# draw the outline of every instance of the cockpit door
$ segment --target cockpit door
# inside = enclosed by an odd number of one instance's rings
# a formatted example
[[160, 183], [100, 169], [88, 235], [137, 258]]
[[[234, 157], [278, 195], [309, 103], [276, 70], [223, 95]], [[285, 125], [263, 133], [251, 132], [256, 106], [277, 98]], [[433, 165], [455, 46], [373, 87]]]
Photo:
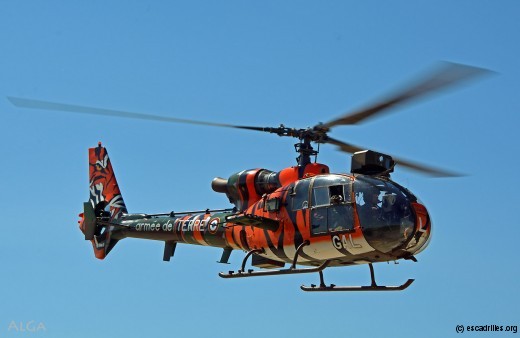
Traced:
[[318, 235], [334, 232], [340, 232], [353, 231], [354, 227], [353, 214], [353, 204], [351, 200], [352, 185], [350, 180], [339, 176], [333, 177], [316, 178], [312, 185], [311, 206], [311, 234]]

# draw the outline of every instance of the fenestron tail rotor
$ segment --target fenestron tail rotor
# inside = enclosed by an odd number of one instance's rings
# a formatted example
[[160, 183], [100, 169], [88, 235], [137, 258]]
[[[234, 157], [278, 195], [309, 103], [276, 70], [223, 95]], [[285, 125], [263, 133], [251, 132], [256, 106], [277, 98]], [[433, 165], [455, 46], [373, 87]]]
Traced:
[[[56, 111], [146, 120], [161, 122], [178, 123], [249, 130], [276, 134], [280, 136], [297, 138], [300, 142], [296, 144], [296, 149], [300, 154], [298, 161], [300, 166], [310, 162], [310, 157], [318, 153], [312, 148], [311, 143], [327, 143], [337, 146], [340, 151], [354, 153], [366, 149], [365, 148], [331, 138], [328, 134], [333, 126], [350, 125], [359, 123], [371, 118], [390, 112], [391, 109], [427, 95], [431, 94], [491, 72], [487, 70], [465, 65], [450, 63], [444, 63], [443, 65], [428, 75], [399, 91], [388, 98], [367, 106], [366, 108], [343, 115], [326, 123], [320, 123], [311, 128], [298, 129], [285, 127], [283, 124], [278, 127], [245, 126], [216, 122], [212, 122], [189, 119], [100, 108], [15, 97], [8, 97], [9, 101], [17, 107], [50, 111]], [[430, 176], [440, 177], [444, 176], [458, 176], [455, 173], [425, 165], [419, 164], [406, 160], [394, 158], [395, 162], [402, 166]]]

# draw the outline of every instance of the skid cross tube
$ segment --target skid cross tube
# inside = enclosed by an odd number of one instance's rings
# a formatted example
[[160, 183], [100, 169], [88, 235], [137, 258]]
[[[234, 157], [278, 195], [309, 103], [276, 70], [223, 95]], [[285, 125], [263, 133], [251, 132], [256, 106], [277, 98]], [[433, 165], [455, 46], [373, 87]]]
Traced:
[[303, 249], [303, 247], [308, 245], [311, 243], [307, 240], [305, 241], [299, 245], [295, 253], [295, 255], [293, 259], [293, 262], [291, 266], [291, 269], [295, 269], [296, 267], [298, 257]]
[[331, 260], [326, 260], [320, 265], [316, 267], [310, 268], [296, 268], [297, 261], [298, 257], [303, 249], [303, 247], [310, 244], [308, 240], [299, 245], [296, 251], [291, 267], [287, 269], [283, 269], [266, 271], [254, 271], [253, 269], [245, 270], [246, 261], [252, 254], [265, 252], [264, 249], [257, 249], [249, 251], [246, 255], [242, 263], [241, 269], [236, 272], [230, 271], [227, 273], [219, 273], [219, 276], [223, 278], [240, 278], [260, 276], [268, 276], [277, 275], [294, 274], [311, 273], [320, 272], [326, 268], [329, 264]]
[[408, 279], [404, 284], [397, 286], [380, 286], [376, 284], [375, 280], [374, 269], [372, 263], [369, 263], [370, 272], [371, 278], [371, 286], [337, 286], [334, 284], [330, 284], [328, 287], [325, 283], [322, 271], [319, 271], [320, 281], [320, 285], [318, 286], [311, 284], [311, 287], [302, 285], [301, 288], [304, 291], [400, 291], [405, 289], [411, 285], [414, 281], [414, 279]]
[[245, 270], [246, 263], [248, 259], [252, 254], [259, 253], [263, 253], [264, 251], [264, 249], [256, 249], [248, 252], [243, 260], [241, 267], [241, 270], [237, 271], [240, 273], [240, 272], [244, 272]]

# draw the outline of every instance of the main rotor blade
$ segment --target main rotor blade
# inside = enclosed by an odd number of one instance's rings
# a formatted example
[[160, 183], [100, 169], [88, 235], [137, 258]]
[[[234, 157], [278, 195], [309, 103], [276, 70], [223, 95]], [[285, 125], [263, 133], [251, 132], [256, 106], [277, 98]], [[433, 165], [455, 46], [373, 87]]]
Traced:
[[202, 125], [218, 127], [236, 128], [269, 132], [268, 128], [249, 126], [240, 126], [220, 123], [178, 118], [164, 116], [130, 112], [84, 106], [67, 104], [45, 101], [12, 97], [7, 97], [10, 102], [17, 107], [43, 110], [58, 111], [76, 113], [107, 116], [148, 120], [164, 122]]
[[482, 75], [491, 73], [491, 71], [481, 68], [454, 63], [444, 62], [439, 68], [423, 78], [386, 99], [376, 103], [358, 111], [346, 114], [326, 123], [315, 126], [318, 128], [324, 128], [327, 130], [334, 126], [341, 125], [350, 125], [358, 123], [372, 117], [386, 113], [392, 108], [435, 92], [463, 82]]
[[366, 150], [366, 148], [364, 148], [347, 143], [337, 140], [328, 136], [322, 141], [325, 143], [329, 143], [335, 145], [340, 148], [341, 151], [349, 153], [354, 153], [359, 151]]
[[434, 177], [460, 177], [465, 175], [455, 172], [437, 168], [427, 165], [420, 164], [415, 162], [413, 162], [392, 156], [393, 160], [395, 161], [396, 165], [405, 167], [416, 171], [429, 176]]
[[[442, 169], [432, 167], [432, 166], [420, 164], [392, 156], [392, 158], [396, 163], [396, 165], [402, 166], [407, 168], [429, 176], [436, 177], [452, 177], [463, 176], [460, 174]], [[364, 148], [350, 144], [328, 137], [322, 141], [325, 143], [329, 143], [335, 145], [341, 149], [339, 150], [349, 153], [354, 153], [359, 151], [366, 150], [366, 148]]]

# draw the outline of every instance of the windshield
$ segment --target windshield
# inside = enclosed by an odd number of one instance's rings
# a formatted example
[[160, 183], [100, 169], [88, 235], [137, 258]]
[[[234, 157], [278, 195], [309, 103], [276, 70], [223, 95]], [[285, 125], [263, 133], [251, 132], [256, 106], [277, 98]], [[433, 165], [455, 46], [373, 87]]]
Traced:
[[415, 197], [410, 193], [393, 182], [385, 180], [362, 176], [357, 176], [354, 184], [354, 188], [356, 204], [356, 208], [360, 223], [366, 238], [373, 247], [384, 252], [388, 252], [406, 242], [410, 239], [414, 232], [415, 218], [411, 208], [411, 202], [415, 202]]

